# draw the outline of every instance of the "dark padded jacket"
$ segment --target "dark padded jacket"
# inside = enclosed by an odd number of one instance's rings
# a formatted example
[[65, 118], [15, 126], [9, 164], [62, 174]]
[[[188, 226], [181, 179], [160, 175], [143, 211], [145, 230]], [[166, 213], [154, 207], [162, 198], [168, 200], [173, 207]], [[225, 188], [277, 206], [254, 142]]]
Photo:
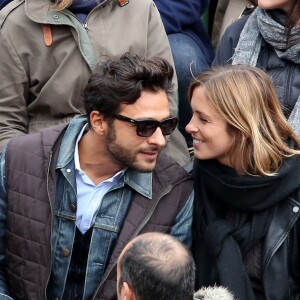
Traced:
[[[293, 108], [300, 94], [300, 65], [289, 61], [280, 59], [277, 55], [272, 46], [268, 44], [263, 40], [261, 49], [257, 64], [258, 67], [266, 71], [271, 77], [276, 88], [279, 99], [285, 108], [287, 108], [286, 115], [287, 117]], [[245, 16], [231, 24], [226, 30], [218, 46], [215, 58], [213, 62], [213, 66], [231, 64], [233, 54], [239, 40], [240, 34], [249, 16]]]
[[[46, 299], [46, 287], [49, 281], [51, 273], [51, 241], [56, 189], [56, 178], [55, 169], [61, 137], [65, 126], [60, 125], [35, 134], [13, 138], [7, 147], [6, 156], [7, 193], [8, 199], [7, 225], [6, 264], [7, 279], [13, 299], [27, 299], [36, 300]], [[169, 232], [177, 215], [187, 200], [193, 189], [193, 183], [188, 173], [176, 163], [165, 155], [161, 155], [153, 174], [153, 196], [150, 201], [137, 193], [133, 192], [132, 202], [125, 220], [116, 245], [111, 256], [107, 269], [103, 277], [102, 282], [93, 298], [103, 300], [116, 299], [116, 263], [118, 256], [127, 242], [140, 233], [150, 231]], [[163, 189], [165, 194], [160, 194]]]

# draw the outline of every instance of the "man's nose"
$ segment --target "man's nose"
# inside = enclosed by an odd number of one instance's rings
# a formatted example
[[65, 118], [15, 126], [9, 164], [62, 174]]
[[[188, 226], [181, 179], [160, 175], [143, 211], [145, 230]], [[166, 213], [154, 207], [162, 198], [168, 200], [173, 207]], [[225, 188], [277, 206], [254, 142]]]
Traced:
[[162, 131], [160, 127], [158, 127], [154, 133], [149, 137], [149, 142], [150, 144], [154, 144], [158, 146], [159, 147], [164, 147], [166, 144], [166, 138], [162, 133]]

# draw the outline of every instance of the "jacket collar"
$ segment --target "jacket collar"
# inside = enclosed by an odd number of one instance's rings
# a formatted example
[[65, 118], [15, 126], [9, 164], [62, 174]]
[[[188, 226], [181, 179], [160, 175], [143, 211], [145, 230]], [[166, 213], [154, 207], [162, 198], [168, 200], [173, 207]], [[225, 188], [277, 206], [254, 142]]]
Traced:
[[[77, 138], [82, 128], [87, 122], [87, 115], [75, 117], [70, 123], [62, 139], [57, 162], [56, 169], [64, 168], [73, 160], [74, 156], [75, 146]], [[148, 199], [152, 199], [152, 173], [144, 173], [128, 168], [124, 174], [124, 178], [123, 185], [126, 184], [128, 185], [137, 192], [141, 194]]]
[[[26, 0], [25, 3], [25, 11], [28, 17], [35, 22], [40, 23], [47, 24], [51, 23], [49, 24], [62, 23], [57, 20], [55, 21], [57, 22], [50, 22], [48, 21], [52, 18], [52, 14], [55, 12], [60, 15], [62, 13], [60, 12], [55, 11], [51, 8], [52, 4], [53, 3], [49, 0]], [[99, 4], [99, 6], [105, 3], [110, 2], [118, 2], [114, 0], [105, 0]]]

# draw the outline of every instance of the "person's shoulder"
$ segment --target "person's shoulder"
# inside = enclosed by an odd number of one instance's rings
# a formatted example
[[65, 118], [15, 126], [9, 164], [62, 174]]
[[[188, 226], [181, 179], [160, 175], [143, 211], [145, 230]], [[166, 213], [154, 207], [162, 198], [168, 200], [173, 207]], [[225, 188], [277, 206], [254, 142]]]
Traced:
[[11, 152], [11, 149], [22, 149], [24, 152], [29, 151], [36, 150], [38, 145], [52, 145], [64, 131], [67, 127], [68, 125], [65, 123], [57, 125], [47, 128], [42, 129], [41, 131], [28, 134], [23, 134], [12, 137], [12, 138], [8, 143], [8, 148]]
[[218, 45], [215, 57], [213, 61], [212, 66], [216, 66], [220, 65], [231, 64], [231, 62], [232, 56], [237, 45], [239, 40], [240, 35], [247, 21], [249, 16], [245, 16], [235, 21], [227, 27]]
[[[156, 7], [155, 3], [151, 0], [142, 0], [144, 1], [138, 0], [129, 0], [128, 7], [130, 7], [136, 9], [150, 10], [151, 8]], [[140, 10], [139, 13], [141, 13]]]
[[158, 158], [156, 166], [154, 172], [156, 176], [160, 181], [176, 183], [176, 182], [185, 180], [191, 180], [191, 176], [187, 170], [183, 167], [178, 164], [174, 159], [163, 153], [161, 153]]
[[249, 15], [248, 15], [240, 18], [231, 23], [226, 29], [223, 36], [228, 38], [232, 38], [239, 39], [239, 37], [249, 17]]
[[0, 10], [0, 29], [7, 20], [11, 20], [16, 23], [18, 21], [23, 21], [19, 19], [23, 15], [25, 15], [24, 4], [25, 1], [23, 0], [19, 1], [13, 1], [7, 4], [4, 8]]

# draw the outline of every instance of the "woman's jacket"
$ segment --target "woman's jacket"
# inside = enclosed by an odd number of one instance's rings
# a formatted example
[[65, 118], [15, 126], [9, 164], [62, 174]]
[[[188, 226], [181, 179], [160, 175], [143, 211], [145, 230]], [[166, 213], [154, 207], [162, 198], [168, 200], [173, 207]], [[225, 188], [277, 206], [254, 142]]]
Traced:
[[[227, 287], [237, 299], [242, 300], [256, 299], [258, 295], [263, 295], [265, 300], [300, 300], [300, 162], [300, 157], [293, 157], [284, 160], [277, 176], [239, 176], [234, 173], [231, 168], [224, 166], [213, 160], [209, 161], [195, 161], [194, 167], [195, 189], [193, 236], [193, 253], [197, 269], [196, 286], [197, 290], [203, 286], [221, 285]], [[253, 268], [256, 272], [253, 277]]]

